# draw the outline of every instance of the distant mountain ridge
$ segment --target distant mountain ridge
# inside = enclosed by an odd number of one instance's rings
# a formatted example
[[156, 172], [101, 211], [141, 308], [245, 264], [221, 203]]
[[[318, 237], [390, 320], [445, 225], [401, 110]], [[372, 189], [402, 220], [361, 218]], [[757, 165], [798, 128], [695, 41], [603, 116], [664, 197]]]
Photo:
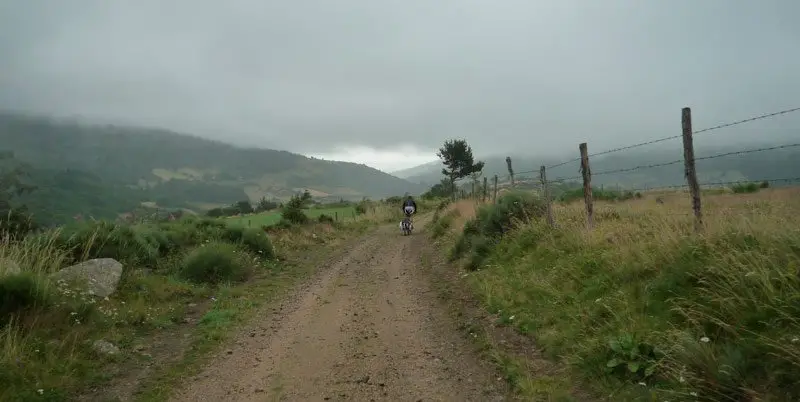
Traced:
[[397, 177], [405, 179], [412, 178], [422, 175], [426, 175], [432, 170], [441, 171], [441, 161], [437, 160], [409, 168], [404, 169], [390, 172], [389, 173]]
[[99, 125], [61, 119], [0, 111], [0, 149], [13, 151], [16, 158], [33, 166], [40, 181], [54, 185], [50, 178], [63, 171], [84, 172], [78, 181], [59, 176], [57, 183], [80, 183], [86, 191], [90, 191], [86, 185], [91, 181], [93, 187], [124, 188], [134, 191], [135, 197], [156, 201], [200, 207], [233, 202], [247, 198], [253, 201], [261, 198], [286, 199], [294, 193], [307, 189], [317, 198], [340, 199], [380, 198], [406, 193], [419, 194], [427, 188], [362, 164], [321, 160], [285, 151], [239, 147], [220, 142], [160, 129]]

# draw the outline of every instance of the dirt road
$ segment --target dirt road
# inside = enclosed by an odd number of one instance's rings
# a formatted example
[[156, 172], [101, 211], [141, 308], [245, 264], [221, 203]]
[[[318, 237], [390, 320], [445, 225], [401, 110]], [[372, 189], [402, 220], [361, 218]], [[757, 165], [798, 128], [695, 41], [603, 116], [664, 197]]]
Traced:
[[500, 401], [506, 399], [506, 387], [489, 368], [476, 357], [468, 341], [460, 335], [419, 268], [421, 249], [430, 246], [422, 233], [404, 237], [393, 226], [382, 228], [358, 244], [354, 244], [322, 270], [318, 277], [291, 300], [258, 318], [196, 378], [190, 379], [172, 400], [179, 401], [316, 401], [337, 400], [360, 401]]

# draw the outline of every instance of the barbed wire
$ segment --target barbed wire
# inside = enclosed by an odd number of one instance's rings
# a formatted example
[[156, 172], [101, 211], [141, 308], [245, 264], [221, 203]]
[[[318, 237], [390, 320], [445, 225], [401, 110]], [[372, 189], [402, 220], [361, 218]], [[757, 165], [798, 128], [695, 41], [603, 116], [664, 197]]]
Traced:
[[[738, 155], [782, 149], [800, 147], [800, 143], [793, 143], [775, 146], [727, 152], [718, 154], [700, 157], [696, 157], [695, 161], [712, 159], [730, 156]], [[592, 173], [592, 177], [617, 173], [629, 172], [643, 169], [647, 169], [667, 166], [684, 163], [684, 159], [680, 159], [671, 161], [631, 167], [595, 172]], [[569, 177], [561, 177], [547, 181], [552, 183], [561, 182], [582, 179], [582, 176], [573, 176]], [[526, 172], [519, 172], [518, 174], [532, 173], [536, 171], [528, 171]]]
[[[776, 146], [736, 151], [702, 157], [696, 157], [694, 161], [702, 160], [706, 160], [736, 155], [742, 155], [751, 153], [796, 147], [800, 146], [800, 143], [794, 143], [792, 144], [787, 144]], [[683, 163], [684, 159], [674, 160], [674, 161], [637, 166], [628, 168], [624, 168], [593, 173], [592, 176], [597, 176], [616, 173], [633, 171], [643, 169], [667, 166], [676, 164]]]
[[571, 163], [580, 161], [582, 159], [579, 157], [570, 160], [552, 165], [548, 166], [546, 166], [546, 169], [550, 169], [558, 167]]
[[[736, 121], [721, 124], [699, 130], [693, 131], [692, 134], [698, 134], [717, 130], [750, 122], [763, 119], [800, 111], [800, 107], [797, 107], [760, 115]], [[613, 153], [640, 147], [662, 142], [675, 139], [682, 138], [682, 134], [655, 139], [631, 145], [615, 148], [608, 150], [590, 154], [587, 156], [591, 158], [591, 157]], [[562, 166], [573, 162], [580, 161], [580, 157], [545, 167], [549, 169]]]
[[[711, 189], [719, 187], [749, 184], [760, 184], [766, 182], [771, 184], [780, 182], [789, 183], [800, 183], [800, 177], [787, 177], [783, 178], [767, 178], [729, 181], [722, 181], [699, 183], [700, 189]], [[621, 193], [654, 192], [679, 189], [688, 189], [688, 184], [678, 184], [674, 185], [667, 185], [639, 188], [619, 188], [614, 191]], [[534, 188], [543, 190], [541, 183], [533, 182], [523, 181], [517, 183], [526, 185]], [[503, 187], [498, 186], [498, 190], [504, 190], [511, 186], [504, 185]], [[492, 190], [487, 190], [486, 197], [490, 199]], [[554, 199], [558, 198], [557, 191]], [[685, 215], [692, 215], [692, 213], [688, 213]], [[556, 189], [550, 189], [551, 192]], [[675, 215], [684, 215], [679, 213]], [[552, 181], [547, 182], [552, 184]], [[595, 192], [598, 189], [594, 188]]]
[[695, 161], [702, 160], [711, 159], [729, 156], [746, 154], [750, 153], [766, 151], [796, 147], [800, 146], [800, 143], [793, 143], [791, 144], [787, 144], [776, 146], [745, 150], [728, 152], [720, 154], [710, 156], [700, 157], [695, 157]]
[[[763, 119], [800, 111], [800, 107], [797, 107], [760, 115], [744, 119], [722, 124], [698, 130], [691, 132], [694, 134], [704, 133], [742, 124]], [[649, 145], [675, 139], [682, 138], [682, 135], [674, 135], [616, 148], [587, 155], [591, 157], [613, 153]], [[701, 157], [696, 157], [694, 161], [712, 159], [727, 156], [736, 155], [780, 149], [785, 148], [798, 147], [800, 144], [787, 144], [778, 146], [739, 151], [734, 151], [716, 155]], [[627, 172], [643, 169], [660, 167], [672, 165], [683, 162], [683, 160], [675, 160], [673, 161], [632, 167], [592, 173], [592, 176], [607, 175], [607, 174]], [[546, 166], [545, 169], [551, 169], [569, 164], [570, 163], [578, 162], [582, 159], [578, 157], [566, 161]], [[570, 177], [563, 177], [547, 181], [555, 183], [579, 179], [583, 176], [574, 176]], [[524, 171], [514, 172], [514, 176], [535, 173], [539, 173], [538, 169]], [[503, 174], [495, 173], [486, 175], [487, 178], [494, 176], [501, 177], [510, 177], [508, 173]], [[456, 183], [461, 183], [474, 179], [471, 177], [465, 177], [453, 181]]]
[[[768, 183], [787, 182], [800, 182], [800, 177], [790, 177], [788, 178], [775, 178], [769, 179], [769, 178], [728, 181], [723, 181], [700, 183], [698, 185], [702, 187], [717, 186], [728, 186], [744, 184], [768, 182]], [[620, 191], [651, 191], [666, 190], [682, 188], [687, 188], [689, 184], [678, 184], [674, 185], [667, 185], [642, 188], [621, 189]]]
[[795, 107], [797, 108], [793, 108], [771, 113], [761, 115], [749, 118], [728, 123], [726, 123], [711, 127], [695, 131], [693, 131], [693, 134], [697, 134], [720, 129], [754, 121], [767, 118], [790, 113], [800, 111], [800, 107]]

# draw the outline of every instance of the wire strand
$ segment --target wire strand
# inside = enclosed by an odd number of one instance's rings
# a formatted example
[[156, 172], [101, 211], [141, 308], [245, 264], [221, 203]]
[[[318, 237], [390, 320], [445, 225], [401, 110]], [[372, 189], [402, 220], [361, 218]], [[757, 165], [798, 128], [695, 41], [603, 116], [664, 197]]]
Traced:
[[[715, 126], [693, 131], [692, 134], [698, 134], [738, 125], [754, 121], [800, 111], [800, 107], [788, 109], [756, 116], [732, 122], [720, 124]], [[675, 139], [682, 138], [682, 135], [675, 135], [621, 147], [595, 153], [587, 155], [591, 157], [608, 154], [622, 151], [644, 146], [662, 142]], [[547, 168], [553, 168], [562, 166], [580, 160], [580, 158], [576, 158], [570, 160], [549, 166]]]

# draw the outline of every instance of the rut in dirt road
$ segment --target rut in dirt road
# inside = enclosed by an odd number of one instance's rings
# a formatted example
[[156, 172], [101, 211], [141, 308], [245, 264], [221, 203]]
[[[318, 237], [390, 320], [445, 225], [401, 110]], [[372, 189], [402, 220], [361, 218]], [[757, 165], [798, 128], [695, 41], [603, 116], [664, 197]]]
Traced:
[[286, 302], [280, 311], [255, 320], [228, 349], [215, 358], [207, 369], [175, 395], [174, 401], [269, 401], [273, 400], [306, 401], [342, 400], [364, 401], [379, 400], [406, 401], [482, 401], [505, 400], [506, 386], [474, 355], [468, 341], [456, 333], [448, 315], [437, 303], [435, 295], [419, 272], [421, 248], [427, 246], [423, 235], [402, 236], [393, 228], [383, 228], [364, 239], [333, 262], [294, 300]]

